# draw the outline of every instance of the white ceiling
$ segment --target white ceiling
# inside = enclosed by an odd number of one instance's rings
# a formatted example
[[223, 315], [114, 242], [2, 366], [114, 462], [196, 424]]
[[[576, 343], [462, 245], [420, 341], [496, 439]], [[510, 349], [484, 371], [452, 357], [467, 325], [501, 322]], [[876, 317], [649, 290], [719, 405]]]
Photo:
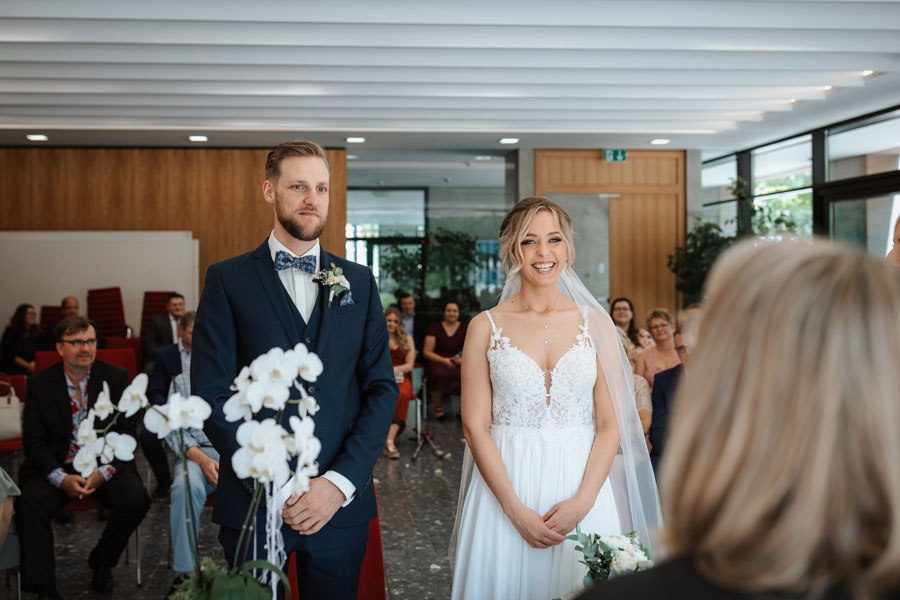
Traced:
[[345, 146], [346, 135], [365, 135], [367, 144], [348, 148], [362, 163], [377, 163], [388, 149], [457, 150], [463, 155], [510, 150], [497, 142], [502, 135], [521, 138], [518, 147], [647, 147], [654, 136], [670, 138], [673, 148], [701, 148], [706, 158], [900, 103], [900, 1], [584, 1], [530, 2], [507, 0], [400, 1], [343, 0], [315, 4], [293, 0], [4, 0], [0, 5], [0, 145], [24, 145], [26, 133], [47, 133], [50, 145], [127, 146], [188, 146], [187, 134], [207, 134], [210, 146], [267, 147], [291, 137], [309, 137], [330, 146]]

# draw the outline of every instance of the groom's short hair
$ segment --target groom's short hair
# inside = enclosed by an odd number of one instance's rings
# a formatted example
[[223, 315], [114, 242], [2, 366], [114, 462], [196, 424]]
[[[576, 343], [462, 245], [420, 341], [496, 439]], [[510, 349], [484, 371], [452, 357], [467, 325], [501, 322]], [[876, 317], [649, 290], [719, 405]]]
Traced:
[[267, 180], [274, 181], [280, 176], [280, 164], [285, 158], [296, 157], [319, 157], [324, 161], [326, 168], [330, 170], [325, 150], [317, 142], [302, 140], [292, 140], [280, 144], [276, 146], [269, 152], [266, 162], [266, 171], [265, 175]]

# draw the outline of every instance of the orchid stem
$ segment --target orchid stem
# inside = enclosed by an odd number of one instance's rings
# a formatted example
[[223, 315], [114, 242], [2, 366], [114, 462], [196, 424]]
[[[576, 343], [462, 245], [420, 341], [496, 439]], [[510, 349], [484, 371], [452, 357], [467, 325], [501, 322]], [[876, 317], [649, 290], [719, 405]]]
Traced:
[[[239, 536], [235, 554], [235, 562], [232, 570], [235, 574], [245, 561], [246, 555], [252, 536], [253, 527], [257, 510], [262, 494], [262, 487], [258, 482], [255, 487], [247, 515]], [[248, 530], [251, 532], [249, 535]]]

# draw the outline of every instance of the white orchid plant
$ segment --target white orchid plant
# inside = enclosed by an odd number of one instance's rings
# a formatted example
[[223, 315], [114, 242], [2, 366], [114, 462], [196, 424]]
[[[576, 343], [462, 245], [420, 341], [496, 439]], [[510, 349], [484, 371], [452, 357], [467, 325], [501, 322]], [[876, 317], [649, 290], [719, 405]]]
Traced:
[[[256, 482], [250, 506], [238, 539], [235, 564], [229, 570], [209, 560], [201, 561], [190, 523], [198, 518], [192, 513], [185, 452], [181, 431], [188, 428], [202, 429], [204, 421], [211, 416], [211, 406], [201, 397], [172, 394], [165, 405], [150, 405], [146, 394], [149, 377], [139, 374], [124, 391], [117, 406], [112, 403], [108, 384], [103, 381], [103, 390], [75, 433], [80, 447], [72, 465], [86, 478], [98, 467], [98, 463], [109, 464], [113, 459], [132, 460], [137, 443], [133, 436], [110, 431], [121, 415], [128, 418], [145, 408], [144, 427], [162, 439], [173, 431], [177, 433], [188, 501], [186, 507], [189, 540], [195, 559], [194, 575], [178, 587], [176, 598], [267, 598], [269, 591], [255, 579], [254, 570], [262, 570], [259, 581], [270, 586], [273, 600], [280, 580], [289, 590], [288, 580], [278, 566], [286, 562], [281, 531], [281, 512], [284, 501], [290, 494], [301, 494], [309, 489], [310, 479], [318, 474], [317, 460], [322, 445], [314, 434], [315, 424], [312, 417], [320, 407], [297, 379], [313, 383], [323, 371], [322, 361], [302, 344], [286, 351], [277, 347], [260, 356], [240, 371], [231, 388], [234, 393], [224, 406], [225, 419], [230, 422], [244, 421], [237, 429], [236, 438], [240, 448], [232, 455], [232, 468], [238, 477], [252, 479]], [[246, 561], [257, 511], [264, 497], [266, 501], [266, 536], [267, 560]], [[280, 424], [287, 404], [297, 404], [298, 415], [289, 417], [290, 432]], [[253, 416], [265, 407], [275, 411], [275, 417], [256, 421]], [[95, 428], [95, 419], [105, 419], [115, 415], [101, 431]], [[292, 386], [300, 392], [300, 399], [290, 399]], [[289, 465], [293, 456], [298, 460], [293, 473]]]

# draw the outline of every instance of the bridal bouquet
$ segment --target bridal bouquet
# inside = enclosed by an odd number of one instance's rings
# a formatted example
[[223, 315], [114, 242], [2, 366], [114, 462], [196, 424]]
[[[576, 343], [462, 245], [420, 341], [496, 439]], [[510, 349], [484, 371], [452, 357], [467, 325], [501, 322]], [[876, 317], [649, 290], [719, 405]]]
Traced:
[[584, 587], [590, 587], [595, 581], [609, 579], [625, 574], [648, 569], [653, 566], [649, 551], [639, 542], [637, 530], [624, 535], [612, 534], [604, 535], [592, 534], [585, 534], [580, 530], [580, 526], [576, 523], [576, 534], [566, 537], [579, 543], [574, 549], [583, 553], [585, 559], [581, 562], [588, 567], [588, 571], [583, 580]]
[[[289, 581], [279, 567], [286, 559], [281, 531], [281, 511], [284, 499], [292, 493], [300, 494], [308, 490], [310, 478], [318, 474], [317, 459], [322, 445], [313, 433], [315, 425], [311, 417], [318, 411], [318, 403], [296, 379], [314, 383], [323, 370], [321, 360], [301, 343], [287, 352], [277, 347], [258, 357], [235, 378], [232, 389], [235, 393], [224, 405], [225, 418], [232, 423], [244, 419], [235, 434], [240, 447], [232, 457], [232, 468], [239, 477], [255, 480], [254, 492], [238, 541], [234, 564], [231, 568], [210, 559], [201, 560], [191, 525], [198, 516], [191, 513], [190, 488], [181, 430], [189, 428], [202, 429], [203, 423], [211, 414], [209, 403], [197, 396], [184, 397], [176, 393], [162, 406], [150, 405], [146, 396], [148, 377], [144, 374], [139, 374], [124, 391], [118, 405], [112, 404], [108, 385], [103, 382], [103, 390], [76, 433], [80, 447], [73, 464], [84, 478], [97, 468], [97, 460], [106, 465], [114, 459], [132, 460], [137, 441], [132, 436], [109, 431], [123, 413], [126, 418], [145, 408], [144, 426], [161, 439], [173, 432], [177, 433], [188, 501], [186, 505], [189, 538], [195, 561], [195, 569], [191, 577], [180, 584], [173, 597], [183, 599], [256, 598], [275, 597], [279, 580], [289, 592]], [[256, 514], [264, 498], [266, 507], [266, 538], [267, 560], [245, 561], [252, 539]], [[289, 417], [290, 432], [280, 425], [286, 404], [298, 404], [298, 416]], [[275, 410], [275, 417], [256, 421], [252, 417], [263, 408]], [[95, 418], [105, 419], [114, 413], [114, 417], [104, 429], [97, 431], [94, 426]], [[298, 388], [301, 398], [290, 400], [290, 387]], [[296, 469], [290, 470], [291, 457], [296, 457]], [[263, 571], [257, 581], [254, 571]]]

